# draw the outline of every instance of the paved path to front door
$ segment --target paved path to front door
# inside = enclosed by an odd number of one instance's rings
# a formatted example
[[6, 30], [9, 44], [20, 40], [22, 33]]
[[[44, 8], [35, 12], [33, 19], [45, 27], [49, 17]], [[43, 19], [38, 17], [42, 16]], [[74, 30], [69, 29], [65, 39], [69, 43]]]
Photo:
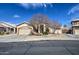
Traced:
[[35, 41], [21, 42], [6, 42], [0, 43], [0, 54], [3, 55], [79, 55], [79, 40], [48, 40], [42, 41], [44, 40], [40, 41]]

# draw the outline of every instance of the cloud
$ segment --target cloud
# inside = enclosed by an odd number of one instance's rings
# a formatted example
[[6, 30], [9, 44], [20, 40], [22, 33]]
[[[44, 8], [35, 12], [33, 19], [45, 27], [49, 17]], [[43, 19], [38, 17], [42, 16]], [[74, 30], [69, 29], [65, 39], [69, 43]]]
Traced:
[[29, 8], [29, 4], [27, 3], [21, 3], [19, 4], [25, 8]]
[[31, 7], [35, 8], [39, 7], [43, 7], [46, 8], [48, 4], [50, 7], [53, 7], [53, 4], [49, 3], [50, 4], [46, 3], [20, 3], [21, 6], [27, 9], [31, 8]]
[[69, 10], [68, 15], [75, 13], [77, 11], [78, 13], [79, 9], [79, 4], [75, 6]]
[[17, 18], [21, 17], [20, 16], [16, 14], [12, 17]]

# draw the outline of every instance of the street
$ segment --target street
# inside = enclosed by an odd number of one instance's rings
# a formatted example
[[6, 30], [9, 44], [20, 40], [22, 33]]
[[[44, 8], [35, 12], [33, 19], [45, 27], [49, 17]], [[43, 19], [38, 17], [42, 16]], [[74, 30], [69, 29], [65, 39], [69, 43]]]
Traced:
[[30, 42], [32, 41], [28, 42], [19, 42], [15, 43], [17, 42], [13, 42], [11, 43], [12, 42], [6, 43], [0, 43], [0, 54], [3, 55], [78, 55], [79, 53], [79, 41], [77, 40], [54, 40], [52, 41], [37, 41], [33, 42], [35, 41]]
[[[0, 55], [79, 55], [79, 42], [78, 37], [76, 41], [75, 38], [70, 38], [68, 35], [69, 39], [67, 38], [66, 37], [64, 41], [64, 38], [60, 40], [60, 38], [57, 39], [57, 40], [53, 38], [48, 37], [50, 38], [47, 40], [45, 36], [45, 38], [43, 37], [42, 39], [44, 40], [33, 40], [32, 36], [30, 39], [29, 37], [29, 39], [33, 41], [29, 41], [25, 40], [28, 39], [28, 38], [23, 39], [22, 37], [18, 37], [21, 39], [18, 39], [17, 42], [15, 38], [18, 38], [16, 37], [13, 36], [12, 40], [11, 42], [11, 37], [4, 37], [4, 39], [3, 38], [2, 36], [0, 39], [1, 39], [0, 42]], [[10, 41], [8, 41], [7, 42], [7, 38], [9, 40], [10, 38]], [[6, 41], [4, 41], [5, 38], [6, 40]], [[37, 36], [36, 38], [38, 38]], [[2, 42], [2, 38], [3, 40]], [[14, 41], [13, 39], [14, 38]], [[23, 41], [20, 41], [21, 40]]]

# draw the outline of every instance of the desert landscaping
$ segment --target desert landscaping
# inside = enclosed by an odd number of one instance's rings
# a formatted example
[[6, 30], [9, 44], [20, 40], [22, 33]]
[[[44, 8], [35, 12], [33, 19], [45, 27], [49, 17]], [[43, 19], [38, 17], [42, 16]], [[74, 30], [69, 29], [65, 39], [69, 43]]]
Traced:
[[[53, 3], [49, 4], [45, 3], [32, 4], [28, 3], [18, 4], [19, 3], [14, 4], [10, 3], [12, 4], [7, 4], [3, 3], [5, 4], [0, 4], [0, 12], [1, 10], [0, 17], [0, 55], [78, 55], [79, 53], [79, 17], [74, 17], [78, 15], [79, 15], [78, 11], [79, 9], [77, 10], [72, 8], [72, 5], [76, 6], [75, 5], [77, 4], [51, 4]], [[77, 7], [74, 8], [78, 8], [79, 4]], [[8, 15], [6, 14], [8, 11]]]
[[3, 55], [48, 55], [46, 54], [51, 55], [55, 54], [58, 55], [74, 55], [79, 54], [79, 27], [78, 29], [79, 23], [79, 19], [75, 19], [77, 20], [71, 22], [71, 26], [72, 25], [69, 29], [67, 26], [62, 27], [58, 22], [53, 21], [53, 22], [48, 19], [48, 17], [42, 14], [37, 14], [35, 15], [31, 18], [33, 19], [28, 22], [24, 22], [20, 24], [16, 25], [11, 24], [6, 22], [1, 22], [0, 25], [0, 54]]
[[28, 35], [29, 36], [25, 35], [20, 35], [13, 34], [9, 35], [6, 35], [0, 36], [0, 42], [14, 42], [27, 41], [34, 41], [47, 40], [79, 40], [79, 35], [64, 34], [59, 35], [57, 34], [52, 34], [39, 36], [31, 35], [32, 36]]

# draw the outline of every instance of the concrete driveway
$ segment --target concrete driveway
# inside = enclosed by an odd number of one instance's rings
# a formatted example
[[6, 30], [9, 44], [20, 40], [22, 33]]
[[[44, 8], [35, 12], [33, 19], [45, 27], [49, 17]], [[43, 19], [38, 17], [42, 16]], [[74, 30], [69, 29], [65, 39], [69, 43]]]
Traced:
[[79, 40], [42, 40], [40, 41], [35, 41], [21, 42], [4, 42], [0, 43], [0, 54], [3, 55], [79, 55]]

